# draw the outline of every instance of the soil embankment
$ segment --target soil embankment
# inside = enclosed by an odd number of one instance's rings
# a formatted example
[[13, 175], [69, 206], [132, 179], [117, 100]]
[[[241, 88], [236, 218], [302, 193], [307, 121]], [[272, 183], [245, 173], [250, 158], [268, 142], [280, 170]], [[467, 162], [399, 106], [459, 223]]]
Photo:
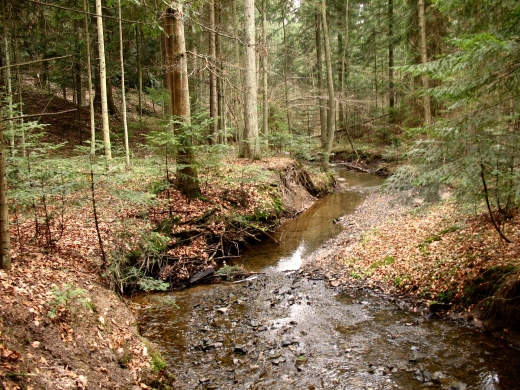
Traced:
[[374, 193], [355, 213], [338, 220], [344, 227], [344, 231], [317, 251], [305, 264], [306, 273], [323, 276], [331, 287], [344, 288], [351, 286], [379, 287], [386, 293], [402, 299], [404, 305], [429, 317], [447, 317], [473, 324], [480, 328], [494, 331], [502, 337], [517, 338], [512, 331], [518, 331], [518, 270], [520, 266], [520, 231], [515, 223], [509, 225], [508, 232], [516, 243], [508, 244], [500, 240], [485, 215], [473, 216], [464, 213], [452, 202], [444, 201], [434, 206], [420, 206], [418, 202], [404, 206], [393, 196]]

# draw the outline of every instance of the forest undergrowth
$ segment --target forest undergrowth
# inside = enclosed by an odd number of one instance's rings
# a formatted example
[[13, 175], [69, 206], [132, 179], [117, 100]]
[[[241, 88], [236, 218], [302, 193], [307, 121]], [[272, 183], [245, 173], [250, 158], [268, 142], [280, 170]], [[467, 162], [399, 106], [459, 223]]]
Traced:
[[[181, 195], [164, 172], [160, 161], [151, 159], [135, 160], [131, 172], [115, 164], [109, 172], [98, 170], [91, 174], [86, 163], [70, 162], [59, 170], [60, 162], [48, 160], [30, 173], [39, 177], [37, 188], [13, 189], [11, 193], [16, 199], [11, 216], [12, 271], [0, 271], [1, 294], [0, 339], [0, 382], [4, 389], [33, 388], [52, 388], [57, 383], [77, 388], [86, 388], [93, 383], [107, 389], [137, 386], [159, 388], [175, 379], [165, 371], [164, 363], [152, 345], [140, 338], [136, 323], [129, 309], [117, 295], [135, 290], [162, 290], [186, 284], [190, 276], [203, 269], [217, 266], [225, 257], [238, 255], [244, 245], [259, 238], [284, 217], [298, 212], [309, 204], [290, 204], [287, 208], [283, 202], [284, 193], [297, 186], [298, 180], [316, 194], [330, 185], [331, 175], [313, 175], [314, 182], [306, 169], [287, 158], [268, 158], [253, 162], [234, 158], [225, 160], [211, 171], [201, 171], [200, 181], [202, 197], [191, 200]], [[17, 175], [30, 174], [20, 169]]]

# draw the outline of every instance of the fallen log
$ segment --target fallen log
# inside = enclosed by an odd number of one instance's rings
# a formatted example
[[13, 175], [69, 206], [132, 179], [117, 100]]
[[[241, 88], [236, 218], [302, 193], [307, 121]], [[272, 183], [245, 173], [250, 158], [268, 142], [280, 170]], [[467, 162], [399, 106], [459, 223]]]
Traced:
[[371, 174], [372, 172], [370, 170], [354, 165], [347, 163], [342, 162], [337, 164], [342, 165], [349, 169], [360, 172], [367, 173]]

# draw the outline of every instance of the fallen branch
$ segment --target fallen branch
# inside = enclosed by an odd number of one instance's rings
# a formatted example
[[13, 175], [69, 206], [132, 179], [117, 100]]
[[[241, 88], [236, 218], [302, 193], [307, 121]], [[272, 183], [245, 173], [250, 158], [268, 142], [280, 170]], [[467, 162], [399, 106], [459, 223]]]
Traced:
[[358, 171], [360, 172], [367, 173], [371, 174], [372, 172], [370, 170], [360, 167], [356, 165], [354, 165], [347, 163], [339, 163], [337, 164], [342, 165], [352, 170]]

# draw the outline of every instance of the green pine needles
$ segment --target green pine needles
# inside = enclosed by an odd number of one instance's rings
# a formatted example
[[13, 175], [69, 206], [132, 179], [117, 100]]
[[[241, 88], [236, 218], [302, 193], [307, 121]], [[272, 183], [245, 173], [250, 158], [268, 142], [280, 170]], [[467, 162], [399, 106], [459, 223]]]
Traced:
[[[520, 15], [517, 4], [513, 2], [490, 2], [496, 5], [502, 16], [479, 27], [477, 20], [474, 26], [465, 26], [466, 34], [452, 41], [453, 53], [424, 65], [407, 68], [415, 75], [426, 74], [437, 81], [438, 86], [427, 91], [440, 107], [444, 108], [443, 117], [427, 130], [426, 137], [417, 142], [407, 155], [408, 164], [404, 166], [388, 181], [387, 186], [395, 189], [414, 188], [430, 199], [437, 199], [441, 186], [448, 186], [456, 190], [457, 197], [464, 202], [476, 202], [485, 205], [496, 229], [502, 238], [508, 241], [503, 232], [503, 227], [520, 205], [520, 162], [518, 155], [520, 144], [520, 36]], [[470, 8], [459, 8], [447, 1], [437, 1], [438, 5], [453, 18], [462, 17], [456, 12], [472, 12]]]

